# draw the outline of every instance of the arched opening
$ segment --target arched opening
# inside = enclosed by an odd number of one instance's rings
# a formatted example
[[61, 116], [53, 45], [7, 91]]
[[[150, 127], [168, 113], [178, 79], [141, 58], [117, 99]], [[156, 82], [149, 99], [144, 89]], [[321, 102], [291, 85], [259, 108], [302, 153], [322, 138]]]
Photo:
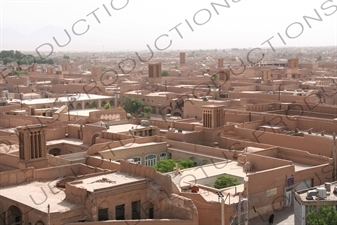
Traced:
[[181, 117], [181, 113], [177, 112], [176, 111], [173, 115], [173, 116], [180, 117]]
[[41, 221], [38, 221], [34, 224], [37, 225], [43, 225], [45, 224]]
[[156, 165], [157, 159], [157, 155], [153, 154], [150, 154], [146, 156], [145, 159], [145, 166], [149, 166], [151, 167]]
[[115, 101], [111, 100], [110, 102], [110, 106], [115, 106]]
[[163, 152], [161, 153], [160, 154], [160, 160], [163, 159], [171, 159], [171, 153], [167, 152]]
[[106, 104], [106, 102], [104, 101], [101, 102], [101, 107], [104, 107]]
[[91, 145], [97, 144], [96, 143], [96, 138], [101, 136], [100, 135], [99, 133], [96, 133], [92, 135], [91, 140]]
[[82, 109], [82, 107], [81, 103], [79, 103], [76, 105], [76, 109]]
[[54, 148], [50, 150], [49, 153], [50, 154], [56, 156], [60, 155], [61, 154], [61, 150], [58, 148]]
[[171, 109], [167, 109], [166, 114], [171, 114]]
[[85, 109], [89, 109], [90, 107], [90, 103], [88, 101], [85, 105]]
[[134, 157], [129, 159], [132, 159], [134, 163], [139, 164], [141, 165], [142, 163], [142, 158], [138, 156]]
[[109, 204], [106, 202], [104, 202], [100, 204], [98, 208], [98, 220], [101, 221], [109, 220]]
[[13, 205], [8, 208], [8, 224], [21, 224], [22, 220], [22, 215], [21, 210], [17, 207]]

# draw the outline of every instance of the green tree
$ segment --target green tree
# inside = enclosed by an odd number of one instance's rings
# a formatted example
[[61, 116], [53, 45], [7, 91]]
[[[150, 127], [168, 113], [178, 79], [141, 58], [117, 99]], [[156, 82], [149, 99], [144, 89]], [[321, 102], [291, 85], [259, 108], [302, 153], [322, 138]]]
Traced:
[[219, 78], [219, 75], [217, 74], [213, 74], [211, 77], [212, 80], [215, 80]]
[[234, 177], [229, 175], [223, 175], [219, 177], [218, 177], [215, 182], [214, 187], [215, 188], [220, 189], [233, 186], [240, 184], [241, 183], [237, 180], [238, 179]]
[[144, 109], [144, 113], [147, 118], [150, 118], [152, 112], [152, 108], [149, 106], [145, 106]]
[[163, 70], [161, 74], [163, 77], [169, 76], [169, 72], [167, 70]]
[[17, 61], [13, 58], [7, 57], [3, 58], [2, 59], [2, 60], [4, 64], [5, 65], [9, 63]]
[[334, 206], [324, 205], [325, 206], [320, 206], [319, 211], [311, 211], [308, 213], [307, 214], [306, 219], [308, 224], [311, 225], [336, 225], [337, 223], [337, 212]]
[[185, 169], [190, 168], [196, 166], [196, 163], [190, 159], [179, 160], [169, 159], [162, 159], [158, 161], [158, 162], [154, 167], [158, 172], [165, 173], [174, 171], [176, 163], [178, 163], [180, 169]]
[[98, 108], [98, 103], [99, 102], [95, 101], [91, 103], [90, 108]]
[[128, 97], [123, 97], [121, 101], [121, 105], [127, 113], [138, 113], [140, 108], [144, 105], [143, 104], [139, 99]]
[[322, 55], [320, 55], [317, 57], [317, 61], [321, 61], [322, 59]]
[[108, 110], [108, 109], [112, 108], [111, 107], [110, 103], [106, 103], [104, 107], [104, 108]]
[[64, 54], [63, 59], [69, 59], [71, 58], [67, 55], [65, 55]]

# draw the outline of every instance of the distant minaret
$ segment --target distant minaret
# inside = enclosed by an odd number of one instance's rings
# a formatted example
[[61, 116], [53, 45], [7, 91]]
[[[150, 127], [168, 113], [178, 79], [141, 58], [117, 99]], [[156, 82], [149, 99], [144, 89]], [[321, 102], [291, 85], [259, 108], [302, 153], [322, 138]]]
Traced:
[[185, 64], [186, 62], [186, 52], [180, 52], [180, 64]]
[[336, 134], [334, 131], [333, 136], [333, 154], [334, 168], [333, 172], [334, 180], [335, 181], [337, 180], [336, 177], [336, 168], [337, 170], [336, 163], [336, 159], [337, 161], [336, 156]]

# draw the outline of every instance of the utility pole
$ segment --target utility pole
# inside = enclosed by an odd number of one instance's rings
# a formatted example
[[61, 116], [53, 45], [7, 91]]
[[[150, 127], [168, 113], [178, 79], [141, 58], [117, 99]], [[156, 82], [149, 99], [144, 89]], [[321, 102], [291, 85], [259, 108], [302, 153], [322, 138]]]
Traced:
[[248, 189], [249, 185], [248, 186], [249, 182], [249, 177], [246, 176], [244, 179], [246, 182], [246, 195], [247, 205], [246, 209], [247, 211], [246, 216], [245, 225], [248, 225], [249, 215], [249, 187]]
[[239, 191], [239, 196], [238, 211], [238, 220], [237, 218], [238, 225], [241, 225], [241, 197], [242, 199], [241, 194]]
[[48, 203], [48, 225], [50, 225], [50, 205]]
[[336, 134], [334, 131], [333, 136], [333, 164], [334, 162], [333, 169], [333, 173], [334, 181], [336, 181]]
[[225, 199], [221, 198], [221, 225], [225, 225], [225, 219], [224, 204], [224, 200]]

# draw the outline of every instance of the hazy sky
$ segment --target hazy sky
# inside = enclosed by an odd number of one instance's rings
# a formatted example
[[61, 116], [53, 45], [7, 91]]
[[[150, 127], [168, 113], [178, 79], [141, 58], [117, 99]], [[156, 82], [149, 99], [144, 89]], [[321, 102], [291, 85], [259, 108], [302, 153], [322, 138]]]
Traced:
[[[293, 46], [297, 47], [316, 46], [337, 46], [337, 0], [242, 0], [235, 3], [231, 0], [227, 1], [229, 8], [213, 5], [211, 3], [226, 5], [226, 0], [139, 0], [71, 0], [67, 1], [63, 0], [1, 0], [1, 50], [16, 49], [26, 51], [34, 51], [39, 46], [45, 43], [50, 43], [57, 51], [88, 50], [99, 51], [146, 50], [148, 45], [155, 51], [155, 40], [160, 36], [166, 34], [157, 41], [157, 48], [162, 49], [168, 47], [171, 39], [172, 43], [166, 51], [170, 50], [240, 48], [269, 47], [268, 43], [260, 45], [273, 36], [275, 37], [269, 41], [273, 46]], [[54, 36], [61, 45], [69, 41], [63, 29], [67, 30], [72, 39], [66, 47], [58, 47], [53, 38]], [[311, 29], [302, 16], [310, 16], [318, 19], [315, 8], [323, 21], [308, 19]], [[72, 30], [72, 26], [76, 21], [80, 21], [74, 27], [76, 33], [82, 33], [90, 26], [88, 31], [82, 35], [75, 35]], [[46, 45], [39, 50], [48, 50], [51, 48]], [[277, 33], [281, 35], [286, 43], [284, 45]], [[178, 27], [180, 34], [173, 28], [182, 23]], [[194, 31], [191, 30], [185, 20], [187, 20]], [[115, 10], [124, 6], [123, 10]], [[110, 12], [110, 17], [106, 9]]]

